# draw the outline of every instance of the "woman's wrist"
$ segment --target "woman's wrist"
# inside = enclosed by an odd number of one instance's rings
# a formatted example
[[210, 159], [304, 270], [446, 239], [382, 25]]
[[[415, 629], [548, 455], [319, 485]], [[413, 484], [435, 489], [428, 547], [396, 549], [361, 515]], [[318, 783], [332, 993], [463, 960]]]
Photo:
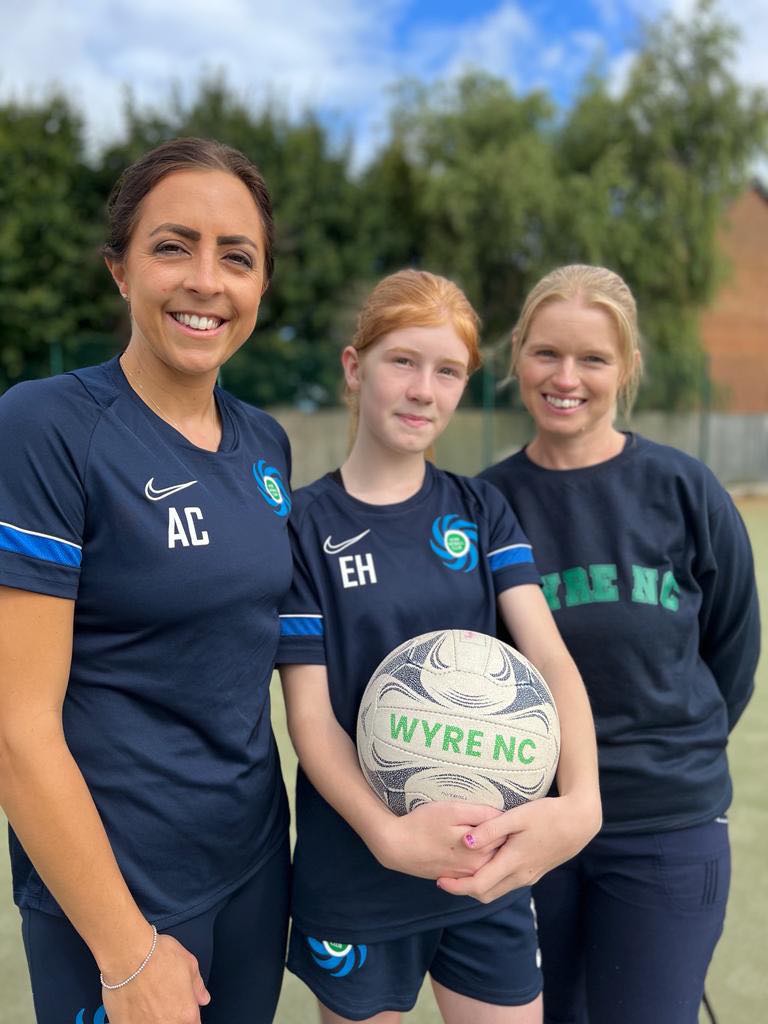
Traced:
[[109, 991], [113, 991], [121, 989], [132, 982], [142, 973], [149, 963], [156, 949], [158, 937], [157, 927], [152, 924], [152, 939], [150, 947], [146, 955], [136, 969], [130, 974], [118, 981], [105, 979], [103, 973], [100, 973], [100, 982], [103, 988]]
[[113, 934], [98, 948], [91, 947], [102, 978], [111, 985], [124, 980], [135, 972], [137, 968], [144, 960], [148, 952], [155, 942], [155, 929], [138, 911], [135, 919], [113, 928]]

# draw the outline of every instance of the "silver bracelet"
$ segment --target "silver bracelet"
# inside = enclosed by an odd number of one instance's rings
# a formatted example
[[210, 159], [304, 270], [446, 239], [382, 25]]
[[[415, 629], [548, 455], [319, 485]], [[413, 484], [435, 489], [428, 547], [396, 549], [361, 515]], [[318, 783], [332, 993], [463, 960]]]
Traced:
[[158, 934], [156, 926], [152, 924], [152, 931], [153, 935], [150, 949], [146, 956], [138, 968], [129, 976], [122, 981], [116, 984], [109, 984], [105, 982], [102, 972], [98, 975], [102, 987], [107, 990], [116, 990], [125, 986], [135, 979], [145, 968], [149, 962], [156, 948]]

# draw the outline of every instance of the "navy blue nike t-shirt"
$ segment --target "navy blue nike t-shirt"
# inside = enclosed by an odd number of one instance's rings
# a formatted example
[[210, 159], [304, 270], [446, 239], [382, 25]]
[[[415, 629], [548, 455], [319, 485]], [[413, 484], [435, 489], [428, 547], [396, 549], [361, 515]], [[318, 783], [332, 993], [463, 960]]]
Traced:
[[[277, 608], [291, 581], [291, 559], [288, 533], [290, 455], [286, 434], [272, 418], [216, 389], [223, 434], [218, 452], [200, 450], [156, 415], [130, 389], [117, 361], [13, 388], [0, 399], [0, 584], [75, 601], [73, 655], [63, 711], [65, 738], [88, 785], [127, 883], [145, 915], [163, 927], [203, 912], [256, 871], [285, 837], [288, 810], [269, 718], [269, 684], [279, 632]], [[61, 913], [15, 836], [10, 834], [15, 896], [21, 906]]]
[[[326, 665], [332, 706], [338, 721], [354, 741], [359, 702], [373, 670], [390, 651], [411, 637], [439, 629], [464, 629], [495, 634], [497, 595], [512, 586], [540, 583], [529, 543], [507, 503], [492, 485], [441, 471], [428, 462], [423, 485], [417, 494], [403, 502], [384, 506], [365, 504], [346, 493], [339, 474], [330, 474], [296, 493], [290, 528], [294, 555], [294, 581], [282, 609], [278, 663]], [[302, 932], [346, 942], [374, 942], [485, 915], [521, 897], [518, 890], [489, 905], [440, 891], [432, 881], [388, 870], [379, 864], [362, 841], [299, 771], [297, 786], [297, 843], [294, 860], [293, 917]]]

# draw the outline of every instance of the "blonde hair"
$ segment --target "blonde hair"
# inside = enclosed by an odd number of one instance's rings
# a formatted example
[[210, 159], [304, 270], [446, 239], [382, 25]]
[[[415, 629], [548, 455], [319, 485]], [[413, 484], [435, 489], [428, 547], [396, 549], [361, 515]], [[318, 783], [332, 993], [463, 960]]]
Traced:
[[[387, 334], [407, 327], [430, 327], [450, 324], [469, 352], [468, 373], [472, 374], [482, 363], [479, 347], [479, 335], [480, 319], [461, 289], [447, 278], [423, 270], [405, 269], [392, 274], [382, 279], [371, 292], [358, 315], [356, 329], [350, 345], [359, 353], [364, 352]], [[358, 421], [358, 395], [345, 387], [345, 399], [351, 411], [350, 438], [354, 440]]]
[[619, 275], [605, 267], [577, 264], [561, 266], [546, 275], [528, 292], [518, 320], [512, 332], [510, 374], [515, 375], [521, 352], [528, 338], [532, 323], [538, 311], [546, 304], [557, 301], [580, 300], [586, 305], [604, 309], [610, 316], [616, 329], [620, 356], [624, 370], [617, 395], [624, 414], [630, 412], [636, 396], [642, 373], [642, 364], [636, 303], [631, 291]]

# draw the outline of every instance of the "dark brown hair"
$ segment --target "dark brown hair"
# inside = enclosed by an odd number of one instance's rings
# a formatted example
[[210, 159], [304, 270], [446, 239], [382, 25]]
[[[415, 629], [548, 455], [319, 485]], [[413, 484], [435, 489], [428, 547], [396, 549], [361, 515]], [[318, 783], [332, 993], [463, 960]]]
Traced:
[[167, 175], [177, 171], [197, 169], [220, 170], [234, 175], [247, 187], [261, 216], [264, 234], [264, 261], [265, 283], [271, 279], [274, 267], [274, 227], [271, 199], [263, 178], [257, 167], [239, 150], [214, 140], [189, 137], [169, 140], [146, 153], [122, 172], [111, 192], [107, 205], [109, 220], [109, 236], [102, 248], [102, 255], [119, 262], [124, 261], [134, 228], [139, 217], [142, 200]]

